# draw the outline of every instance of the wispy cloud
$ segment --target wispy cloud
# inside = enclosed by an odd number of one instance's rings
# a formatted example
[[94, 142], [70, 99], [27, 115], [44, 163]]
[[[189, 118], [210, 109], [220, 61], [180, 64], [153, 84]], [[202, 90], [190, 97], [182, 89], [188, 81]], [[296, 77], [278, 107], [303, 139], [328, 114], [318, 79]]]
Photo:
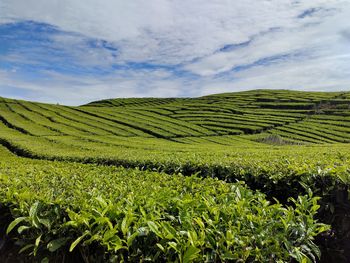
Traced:
[[69, 105], [78, 105], [89, 102], [93, 100], [121, 97], [184, 97], [198, 95], [191, 90], [192, 86], [184, 78], [180, 78], [164, 70], [155, 69], [143, 70], [124, 69], [116, 74], [111, 74], [97, 77], [93, 75], [76, 76], [64, 74], [53, 71], [42, 71], [40, 77], [33, 78], [32, 75], [25, 75], [18, 71], [0, 70], [0, 95], [16, 98], [24, 98], [31, 100], [52, 103], [63, 103]]
[[223, 92], [257, 88], [282, 88], [332, 90], [337, 89], [350, 89], [349, 57], [350, 2], [341, 0], [265, 1], [246, 0], [238, 1], [216, 0], [211, 1], [195, 0], [184, 1], [156, 0], [149, 1], [95, 0], [78, 1], [74, 0], [49, 1], [43, 0], [2, 0], [0, 4], [0, 70], [0, 95], [39, 99], [45, 101], [77, 104], [100, 98], [130, 96], [193, 96], [221, 91]]

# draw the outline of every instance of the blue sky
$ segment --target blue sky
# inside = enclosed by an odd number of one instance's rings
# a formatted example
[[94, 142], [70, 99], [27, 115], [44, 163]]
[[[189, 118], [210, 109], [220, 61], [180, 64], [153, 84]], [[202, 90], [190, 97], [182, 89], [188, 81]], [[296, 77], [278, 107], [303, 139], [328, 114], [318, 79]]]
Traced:
[[214, 93], [266, 88], [275, 89], [318, 90], [325, 91], [350, 90], [350, 2], [333, 0], [236, 0], [208, 0], [147, 0], [84, 0], [0, 0], [0, 96], [71, 105], [78, 105], [94, 100], [117, 97], [177, 97], [200, 96]]

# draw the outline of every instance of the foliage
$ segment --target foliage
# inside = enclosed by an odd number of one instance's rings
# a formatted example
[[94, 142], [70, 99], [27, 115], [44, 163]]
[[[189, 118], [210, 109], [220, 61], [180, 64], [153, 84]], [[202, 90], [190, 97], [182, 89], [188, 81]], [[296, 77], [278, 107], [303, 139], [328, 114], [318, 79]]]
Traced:
[[[100, 101], [77, 107], [46, 104], [0, 98], [0, 143], [13, 153], [0, 148], [0, 209], [1, 213], [0, 237], [4, 237], [3, 228], [8, 226], [9, 236], [2, 240], [17, 240], [19, 245], [38, 259], [81, 256], [85, 261], [198, 261], [257, 261], [268, 262], [297, 260], [303, 262], [317, 259], [319, 252], [312, 239], [317, 234], [317, 243], [326, 258], [339, 262], [330, 251], [343, 250], [348, 259], [346, 243], [350, 243], [350, 205], [348, 195], [350, 172], [350, 120], [349, 93], [339, 91], [334, 93], [260, 90], [243, 92], [219, 94], [196, 98], [171, 98], [167, 99], [145, 98], [115, 99]], [[332, 225], [332, 230], [322, 231], [328, 228], [318, 222]]]
[[272, 203], [266, 200], [263, 194], [249, 190], [243, 183], [227, 183], [214, 179], [202, 179], [196, 176], [186, 177], [118, 168], [44, 161], [17, 160], [15, 165], [10, 158], [2, 158], [0, 169], [0, 196], [3, 203], [10, 207], [13, 219], [6, 231], [18, 239], [24, 253], [43, 258], [78, 249], [83, 257], [90, 262], [111, 260], [140, 261], [140, 260], [190, 262], [195, 261], [235, 261], [286, 262], [292, 257], [299, 262], [314, 261], [319, 257], [319, 250], [313, 242], [313, 237], [329, 228], [313, 219], [318, 209], [317, 198], [310, 193], [291, 200], [291, 206], [283, 206], [279, 203]]

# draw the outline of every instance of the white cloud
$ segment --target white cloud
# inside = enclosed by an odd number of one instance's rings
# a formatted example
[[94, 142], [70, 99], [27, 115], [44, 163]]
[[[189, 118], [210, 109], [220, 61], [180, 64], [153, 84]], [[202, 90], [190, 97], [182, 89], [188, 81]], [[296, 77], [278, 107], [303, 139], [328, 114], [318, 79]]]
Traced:
[[350, 23], [348, 18], [350, 14], [350, 9], [345, 9], [334, 17], [328, 17], [306, 18], [306, 24], [298, 21], [295, 23], [293, 28], [282, 28], [253, 38], [250, 44], [230, 52], [223, 52], [212, 54], [186, 66], [187, 69], [202, 76], [214, 75], [231, 70], [231, 69], [239, 66], [252, 64], [263, 59], [287, 55], [291, 55], [289, 59], [296, 55], [300, 55], [318, 57], [333, 55], [340, 53], [350, 53], [350, 50], [341, 38], [349, 27]]
[[[50, 71], [42, 72], [43, 77], [30, 81], [24, 78], [17, 71], [8, 71], [0, 70], [0, 95], [2, 91], [5, 95], [12, 92], [7, 89], [11, 88], [14, 95], [17, 89], [26, 94], [26, 99], [31, 100], [52, 103], [58, 102], [67, 105], [78, 105], [96, 100], [120, 97], [175, 97], [184, 96], [185, 91], [185, 87], [182, 80], [175, 77], [169, 80], [169, 73], [161, 70], [130, 72], [121, 72], [117, 75], [111, 75], [98, 78], [86, 76], [79, 76], [65, 75], [55, 72]], [[10, 97], [21, 98], [16, 95]]]
[[[281, 0], [189, 0], [185, 1], [177, 0], [84, 0], [0, 0], [0, 24], [10, 21], [31, 20], [56, 26], [65, 33], [52, 35], [51, 49], [60, 51], [70, 60], [71, 64], [87, 68], [100, 67], [109, 69], [109, 73], [104, 75], [90, 74], [79, 76], [69, 73], [65, 74], [53, 71], [42, 72], [43, 79], [29, 79], [21, 75], [21, 70], [0, 73], [0, 82], [3, 87], [17, 87], [38, 93], [37, 100], [75, 104], [108, 97], [153, 96], [187, 96], [256, 88], [331, 89], [350, 89], [349, 59], [350, 25], [350, 4], [348, 0], [305, 0], [301, 1]], [[53, 64], [60, 59], [44, 52], [41, 46], [28, 52], [7, 54], [1, 58], [9, 62], [27, 64], [39, 64], [46, 61]], [[171, 70], [161, 69], [124, 68], [116, 70], [112, 69], [113, 64], [123, 65], [128, 62], [152, 63], [170, 66], [174, 65], [190, 74], [195, 74], [199, 76], [195, 78], [188, 75], [178, 75]], [[86, 43], [86, 39], [103, 40], [118, 48], [117, 54], [103, 48], [92, 48]], [[224, 52], [218, 52], [223, 46], [242, 43], [250, 40], [248, 45]], [[276, 58], [263, 66], [256, 62]], [[234, 72], [231, 68], [248, 66], [243, 70]], [[307, 14], [302, 18], [297, 18], [302, 13]]]
[[200, 95], [206, 95], [214, 93], [229, 92], [233, 90], [266, 89], [282, 89], [324, 91], [350, 91], [349, 67], [350, 63], [350, 54], [342, 55], [320, 58], [310, 59], [301, 63], [297, 61], [283, 61], [282, 63], [254, 67], [247, 70], [235, 73], [231, 73], [220, 78], [206, 78], [200, 91]]
[[292, 28], [300, 28], [294, 18], [306, 9], [315, 7], [330, 8], [338, 8], [344, 5], [345, 1], [327, 0], [289, 1], [285, 0], [248, 0], [240, 1], [218, 0], [207, 1], [203, 0], [176, 1], [172, 0], [154, 0], [150, 1], [136, 0], [129, 1], [119, 0], [59, 0], [2, 0], [0, 17], [5, 15], [15, 19], [23, 19], [39, 21], [55, 25], [66, 31], [77, 32], [84, 35], [113, 42], [119, 45], [121, 49], [120, 60], [139, 61], [149, 60], [161, 63], [182, 63], [198, 57], [209, 55], [219, 48], [227, 44], [246, 42], [252, 36], [273, 27]]

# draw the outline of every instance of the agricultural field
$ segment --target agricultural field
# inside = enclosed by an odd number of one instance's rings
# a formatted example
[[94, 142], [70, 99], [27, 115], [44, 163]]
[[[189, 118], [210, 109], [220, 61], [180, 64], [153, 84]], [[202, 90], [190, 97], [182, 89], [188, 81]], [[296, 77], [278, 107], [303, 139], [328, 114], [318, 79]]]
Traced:
[[349, 196], [350, 172], [350, 92], [303, 92], [283, 90], [254, 90], [243, 92], [218, 94], [196, 98], [144, 98], [108, 99], [74, 107], [0, 98], [0, 262], [321, 262], [350, 262], [350, 209]]

